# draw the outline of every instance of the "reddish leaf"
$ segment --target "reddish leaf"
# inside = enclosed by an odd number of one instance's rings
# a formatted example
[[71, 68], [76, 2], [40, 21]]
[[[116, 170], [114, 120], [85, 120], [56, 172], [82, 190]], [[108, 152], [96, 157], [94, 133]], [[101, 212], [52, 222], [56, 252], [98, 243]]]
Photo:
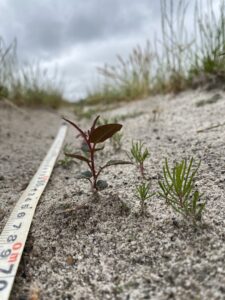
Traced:
[[104, 142], [106, 140], [110, 138], [118, 131], [122, 128], [122, 125], [120, 124], [105, 124], [107, 125], [103, 125], [96, 128], [90, 133], [89, 139], [91, 143], [95, 143], [95, 144]]
[[87, 158], [79, 154], [73, 153], [75, 154], [65, 153], [65, 155], [69, 157], [78, 159], [79, 160], [84, 161], [88, 163], [90, 162]]
[[63, 117], [64, 120], [69, 123], [77, 129], [84, 138], [86, 138], [86, 135], [84, 131], [80, 128], [79, 127], [78, 125], [77, 125], [73, 122]]
[[100, 117], [101, 116], [97, 116], [95, 120], [93, 122], [91, 129], [91, 131], [94, 130], [98, 120]]

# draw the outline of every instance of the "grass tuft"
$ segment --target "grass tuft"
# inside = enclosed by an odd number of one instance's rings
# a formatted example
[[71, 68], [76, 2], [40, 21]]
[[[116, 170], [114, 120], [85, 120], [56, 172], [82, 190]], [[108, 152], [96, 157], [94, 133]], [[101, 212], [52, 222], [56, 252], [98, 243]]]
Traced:
[[97, 88], [93, 91], [89, 91], [86, 101], [90, 104], [98, 104], [99, 102], [106, 103], [126, 101], [126, 102], [135, 99], [144, 97], [149, 94], [150, 83], [151, 77], [149, 65], [152, 60], [152, 54], [150, 50], [150, 44], [151, 43], [147, 42], [145, 48], [142, 49], [138, 44], [133, 50], [127, 59], [125, 59], [119, 55], [117, 55], [117, 65], [106, 65], [98, 68], [98, 71], [103, 77], [105, 79], [102, 85]]
[[[225, 75], [225, 0], [219, 0], [219, 7], [215, 8], [215, 1], [211, 0], [206, 1], [203, 8], [201, 0], [196, 0], [194, 5], [188, 1], [182, 0], [177, 1], [173, 0], [161, 0], [161, 26], [158, 35], [160, 38], [147, 42], [145, 47], [136, 46], [131, 52], [127, 59], [118, 55], [116, 65], [106, 65], [97, 69], [102, 78], [102, 85], [98, 86], [94, 91], [88, 92], [87, 100], [88, 104], [108, 103], [134, 100], [158, 93], [178, 93], [186, 89], [199, 87], [216, 88], [224, 86]], [[187, 21], [187, 16], [190, 16], [190, 11], [193, 16], [191, 25]]]
[[63, 97], [62, 87], [56, 75], [50, 76], [46, 69], [41, 68], [39, 64], [33, 65], [20, 65], [17, 59], [16, 51], [17, 41], [13, 41], [10, 45], [6, 46], [2, 38], [0, 36], [0, 99], [6, 98], [16, 105], [34, 107], [46, 107], [55, 109], [67, 103]]

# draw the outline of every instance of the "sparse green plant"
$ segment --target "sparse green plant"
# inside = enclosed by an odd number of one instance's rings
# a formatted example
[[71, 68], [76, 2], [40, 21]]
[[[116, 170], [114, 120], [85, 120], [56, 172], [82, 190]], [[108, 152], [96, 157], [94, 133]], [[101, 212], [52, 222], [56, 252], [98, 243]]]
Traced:
[[87, 91], [87, 96], [86, 100], [85, 100], [88, 105], [92, 105], [103, 104], [108, 105], [114, 103], [125, 101], [123, 93], [114, 87], [110, 86], [111, 85], [108, 83], [102, 84], [94, 89], [90, 90]]
[[117, 117], [119, 121], [126, 121], [124, 120], [135, 118], [141, 115], [143, 115], [144, 112], [142, 111], [137, 111], [133, 112], [120, 115], [117, 116], [119, 117]]
[[14, 68], [15, 70], [11, 77], [9, 99], [17, 105], [27, 106], [34, 107], [47, 107], [55, 109], [59, 108], [62, 105], [67, 103], [63, 98], [62, 85], [57, 75], [57, 69], [55, 72], [54, 76], [50, 75], [47, 69], [43, 68], [40, 64], [28, 64], [21, 67], [15, 64]]
[[145, 207], [145, 202], [146, 200], [151, 198], [151, 197], [156, 194], [154, 193], [150, 193], [150, 185], [144, 182], [142, 183], [136, 187], [136, 194], [135, 194], [138, 199], [140, 200], [141, 208], [141, 215], [145, 214], [144, 213]]
[[151, 78], [151, 71], [150, 66], [152, 59], [153, 55], [151, 51], [149, 42], [147, 41], [146, 45], [143, 49], [138, 45], [134, 48], [128, 58], [126, 59], [119, 55], [117, 55], [117, 64], [113, 65], [105, 64], [105, 66], [97, 68], [99, 73], [105, 80], [97, 89], [93, 91], [89, 91], [87, 98], [88, 103], [106, 103], [128, 101], [135, 99], [142, 98], [149, 94], [149, 90]]
[[77, 118], [80, 119], [88, 119], [88, 120], [90, 119], [95, 115], [98, 110], [99, 109], [88, 109], [83, 105], [75, 104], [74, 112]]
[[15, 39], [10, 45], [6, 46], [0, 35], [0, 98], [7, 98], [7, 100], [16, 105], [57, 108], [61, 105], [65, 105], [68, 103], [63, 99], [62, 83], [55, 71], [54, 76], [50, 76], [47, 69], [42, 68], [40, 64], [20, 64], [18, 60], [16, 51], [17, 47], [17, 42]]
[[[225, 0], [214, 1], [210, 0], [205, 1], [203, 10], [203, 1], [195, 0], [193, 6], [189, 0], [160, 0], [161, 12], [161, 25], [155, 39], [147, 42], [146, 47], [134, 47], [127, 58], [117, 55], [117, 63], [113, 65], [107, 64], [97, 69], [103, 78], [96, 90], [88, 93], [87, 99], [89, 103], [100, 103], [125, 102], [142, 98], [148, 95], [154, 95], [157, 93], [178, 93], [190, 87], [195, 88], [206, 84], [210, 88], [223, 86], [225, 75], [225, 32]], [[189, 30], [190, 18], [190, 8], [192, 16], [192, 26], [193, 30]], [[161, 36], [160, 40], [157, 36]]]
[[104, 169], [114, 165], [129, 164], [132, 163], [128, 161], [118, 160], [111, 160], [104, 164], [104, 165], [97, 168], [96, 165], [96, 152], [103, 150], [104, 146], [101, 145], [97, 147], [98, 144], [101, 144], [111, 137], [122, 128], [122, 125], [117, 123], [108, 124], [97, 126], [97, 123], [100, 116], [98, 116], [94, 120], [90, 129], [86, 131], [83, 130], [77, 125], [73, 122], [65, 118], [63, 119], [71, 124], [79, 133], [79, 135], [82, 139], [81, 152], [77, 152], [73, 154], [69, 153], [66, 153], [67, 156], [77, 159], [86, 163], [88, 167], [88, 171], [82, 172], [79, 176], [79, 178], [85, 179], [89, 181], [93, 190], [98, 191], [107, 188], [108, 185], [106, 181], [98, 179], [100, 175]]
[[150, 155], [150, 154], [147, 148], [143, 149], [145, 144], [145, 143], [140, 141], [136, 142], [132, 141], [132, 146], [130, 150], [131, 156], [128, 153], [128, 156], [131, 160], [135, 159], [134, 160], [140, 171], [142, 177], [144, 177], [144, 162]]
[[99, 119], [97, 124], [100, 125], [104, 125], [112, 123], [118, 123], [119, 119], [116, 117], [109, 118], [105, 117], [100, 119]]
[[170, 169], [166, 158], [165, 163], [163, 167], [163, 180], [159, 182], [160, 190], [159, 195], [166, 200], [166, 204], [170, 205], [174, 210], [182, 215], [187, 219], [190, 219], [195, 226], [197, 221], [201, 221], [202, 217], [202, 213], [205, 207], [206, 202], [201, 202], [202, 193], [201, 195], [195, 187], [195, 176], [200, 166], [201, 160], [196, 165], [192, 157], [189, 162], [186, 158], [179, 163], [177, 163]]
[[223, 98], [222, 97], [219, 93], [214, 94], [212, 97], [207, 98], [209, 99], [204, 99], [200, 100], [196, 103], [196, 107], [201, 107], [206, 105], [210, 105], [215, 103], [219, 100]]
[[63, 149], [64, 154], [64, 158], [58, 161], [58, 165], [61, 166], [66, 169], [69, 169], [72, 164], [73, 162], [74, 164], [74, 160], [70, 157], [67, 155], [66, 156], [66, 152], [68, 154], [68, 153], [72, 153], [72, 145], [68, 143], [66, 143]]
[[225, 51], [225, 1], [223, 0], [218, 1], [218, 10], [219, 14], [217, 16], [217, 13], [213, 7], [213, 0], [207, 2], [206, 8], [207, 7], [206, 13], [203, 13], [202, 7], [196, 5], [195, 16], [195, 21], [198, 25], [196, 29], [196, 36], [197, 34], [195, 45], [195, 59], [191, 69], [190, 74], [198, 75], [205, 74], [205, 77], [210, 77], [207, 75], [219, 75], [219, 79], [224, 81], [225, 71], [225, 57], [220, 55]]
[[14, 40], [11, 44], [7, 45], [5, 43], [2, 37], [0, 35], [0, 99], [3, 98], [8, 97], [9, 93], [10, 80], [13, 72], [13, 67], [15, 62], [16, 52], [16, 40]]

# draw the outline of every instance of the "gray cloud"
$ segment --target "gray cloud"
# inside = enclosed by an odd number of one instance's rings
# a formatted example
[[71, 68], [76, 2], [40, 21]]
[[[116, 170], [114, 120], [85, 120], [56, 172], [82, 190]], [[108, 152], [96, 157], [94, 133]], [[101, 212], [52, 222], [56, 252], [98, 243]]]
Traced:
[[0, 18], [6, 27], [0, 33], [6, 35], [10, 38], [17, 37], [25, 55], [21, 54], [22, 56], [49, 55], [55, 55], [60, 53], [72, 45], [89, 43], [93, 41], [105, 39], [112, 36], [116, 36], [121, 37], [136, 33], [137, 34], [146, 23], [151, 14], [151, 10], [155, 9], [154, 16], [158, 15], [158, 7], [152, 4], [156, 1], [143, 0], [139, 1], [119, 0], [77, 0], [73, 1], [57, 0], [41, 0], [37, 1], [23, 0], [4, 0], [0, 6]]
[[0, 0], [0, 17], [1, 23], [0, 34], [8, 44], [16, 37], [18, 41], [18, 55], [20, 60], [25, 61], [40, 61], [43, 66], [49, 69], [49, 72], [54, 72], [56, 65], [59, 73], [62, 72], [65, 83], [66, 91], [66, 95], [72, 98], [76, 98], [85, 92], [87, 86], [91, 87], [96, 76], [96, 66], [102, 65], [105, 62], [114, 63], [116, 54], [127, 55], [134, 46], [138, 43], [143, 44], [152, 33], [157, 26], [159, 11], [159, 1], [149, 0], [140, 0], [136, 1], [126, 0], [19, 0]]
[[[160, 27], [160, 0], [41, 0], [0, 0], [0, 17], [1, 23], [0, 34], [8, 44], [16, 37], [18, 41], [18, 55], [20, 60], [25, 61], [41, 61], [43, 66], [49, 69], [49, 73], [53, 73], [57, 65], [58, 72], [63, 74], [63, 78], [65, 82], [66, 94], [71, 98], [76, 98], [85, 92], [87, 86], [92, 86], [96, 76], [96, 67], [105, 63], [115, 63], [117, 53], [127, 57], [133, 47], [139, 44], [143, 45], [147, 39], [152, 39], [154, 34]], [[160, 33], [158, 32], [157, 38], [160, 38]], [[192, 4], [194, 0], [188, 1]], [[190, 23], [191, 13], [188, 21]]]

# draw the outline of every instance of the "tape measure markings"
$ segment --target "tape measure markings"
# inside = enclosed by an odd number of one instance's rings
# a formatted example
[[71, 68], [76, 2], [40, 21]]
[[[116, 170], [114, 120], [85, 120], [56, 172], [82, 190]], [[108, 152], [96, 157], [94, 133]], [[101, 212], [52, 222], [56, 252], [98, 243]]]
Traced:
[[19, 199], [12, 212], [0, 236], [0, 300], [8, 300], [23, 251], [35, 210], [39, 200], [48, 182], [57, 158], [60, 152], [67, 130], [67, 125], [62, 125], [52, 145], [37, 171], [28, 186]]

